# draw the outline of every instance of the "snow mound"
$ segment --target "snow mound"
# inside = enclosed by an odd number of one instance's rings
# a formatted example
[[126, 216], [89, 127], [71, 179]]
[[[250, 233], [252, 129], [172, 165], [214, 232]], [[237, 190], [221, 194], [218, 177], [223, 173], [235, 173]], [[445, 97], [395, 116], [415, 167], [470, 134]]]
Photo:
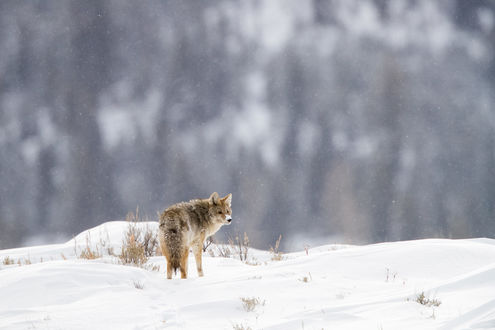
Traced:
[[[197, 277], [194, 260], [190, 257], [189, 280], [165, 280], [165, 257], [153, 257], [148, 261], [157, 271], [121, 265], [116, 258], [103, 252], [103, 258], [91, 260], [77, 258], [78, 252], [87, 245], [95, 247], [102, 243], [119, 252], [128, 222], [109, 222], [84, 232], [64, 244], [38, 246], [0, 251], [0, 329], [46, 329], [229, 329], [240, 328], [249, 329], [484, 329], [495, 328], [495, 239], [450, 240], [432, 239], [357, 246], [327, 245], [300, 252], [284, 254], [282, 260], [274, 260], [268, 251], [249, 249], [249, 264], [234, 258], [221, 258], [205, 253], [203, 260], [205, 277]], [[417, 303], [417, 297], [421, 292], [428, 300], [440, 302], [439, 306]], [[137, 224], [152, 230], [157, 230], [157, 222]]]

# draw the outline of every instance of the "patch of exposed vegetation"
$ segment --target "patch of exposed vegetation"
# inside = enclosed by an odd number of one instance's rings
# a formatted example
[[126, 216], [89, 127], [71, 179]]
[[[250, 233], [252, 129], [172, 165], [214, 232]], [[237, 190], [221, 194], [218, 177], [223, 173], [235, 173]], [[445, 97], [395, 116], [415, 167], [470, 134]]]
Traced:
[[414, 301], [422, 305], [429, 307], [438, 307], [441, 305], [441, 301], [437, 299], [433, 299], [426, 297], [424, 291], [420, 293], [415, 297]]
[[97, 245], [96, 248], [92, 249], [89, 233], [86, 237], [86, 244], [85, 246], [79, 255], [79, 258], [92, 260], [95, 259], [103, 257], [100, 250]]
[[252, 265], [258, 265], [259, 263], [254, 260], [249, 260], [249, 239], [247, 233], [244, 232], [242, 239], [238, 233], [234, 238], [230, 237], [228, 239], [228, 244], [211, 244], [214, 243], [212, 238], [211, 242], [204, 246], [204, 250], [207, 250], [209, 255], [212, 257], [221, 257], [228, 258], [239, 257], [239, 259], [247, 264]]
[[144, 283], [143, 283], [139, 281], [133, 281], [133, 284], [135, 288], [140, 290], [144, 289]]
[[229, 245], [235, 249], [239, 256], [240, 260], [246, 262], [248, 257], [249, 245], [249, 239], [245, 231], [242, 240], [239, 236], [241, 235], [237, 235], [236, 234], [235, 239], [230, 238], [229, 241]]
[[279, 237], [276, 242], [274, 247], [271, 246], [270, 249], [271, 256], [271, 260], [275, 261], [279, 261], [285, 259], [282, 252], [280, 251], [279, 250], [280, 242], [282, 238], [282, 235], [279, 235]]
[[[118, 256], [122, 264], [136, 266], [148, 269], [150, 268], [145, 266], [150, 257], [155, 256], [156, 252], [159, 248], [157, 233], [147, 226], [144, 228], [136, 223], [144, 221], [139, 216], [138, 209], [135, 214], [131, 212], [127, 215], [126, 220], [129, 223], [122, 242], [121, 252]], [[154, 266], [149, 270], [159, 270], [159, 266]]]
[[312, 279], [311, 273], [308, 273], [308, 276], [304, 276], [301, 278], [299, 280], [305, 283], [307, 283], [313, 280]]
[[261, 300], [260, 298], [254, 297], [250, 298], [246, 297], [240, 297], [241, 300], [243, 308], [245, 311], [250, 312], [254, 311], [257, 306], [264, 306], [265, 304], [265, 300]]
[[11, 265], [15, 263], [14, 259], [13, 259], [8, 256], [6, 256], [5, 258], [4, 256], [3, 263], [2, 261], [3, 265]]

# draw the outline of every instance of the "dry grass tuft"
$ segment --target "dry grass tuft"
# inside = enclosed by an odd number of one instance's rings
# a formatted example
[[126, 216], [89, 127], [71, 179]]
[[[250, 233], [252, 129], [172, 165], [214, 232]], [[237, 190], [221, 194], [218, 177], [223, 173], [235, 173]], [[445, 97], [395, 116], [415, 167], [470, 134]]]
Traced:
[[241, 299], [243, 305], [243, 309], [248, 312], [254, 311], [254, 309], [258, 306], [264, 306], [265, 304], [265, 300], [262, 300], [259, 298], [254, 297], [250, 298], [244, 297], [239, 298]]
[[216, 243], [212, 240], [211, 242], [205, 243], [204, 250], [208, 252], [211, 257], [219, 257], [230, 258], [238, 256], [240, 260], [248, 264], [252, 264], [253, 263], [248, 261], [249, 249], [249, 238], [245, 232], [242, 239], [238, 233], [234, 238], [230, 237], [228, 239], [228, 244], [215, 244], [211, 245], [212, 243]]
[[8, 256], [6, 256], [5, 258], [4, 256], [3, 263], [5, 265], [11, 265], [15, 263], [14, 259], [13, 259]]
[[275, 244], [275, 247], [270, 247], [270, 252], [272, 256], [271, 255], [271, 260], [278, 261], [285, 259], [282, 252], [280, 251], [279, 250], [280, 242], [282, 238], [282, 235], [279, 235], [279, 237]]
[[20, 258], [16, 260], [6, 255], [2, 261], [3, 266], [4, 265], [12, 265], [17, 264], [18, 266], [29, 265], [32, 263], [29, 257]]
[[89, 233], [86, 237], [86, 245], [79, 255], [79, 258], [87, 259], [91, 260], [95, 259], [100, 258], [102, 257], [102, 253], [98, 247], [95, 248], [97, 249], [92, 249], [91, 245], [91, 239]]
[[307, 283], [313, 280], [312, 277], [311, 273], [309, 271], [308, 276], [304, 276], [301, 278], [299, 280], [305, 283]]
[[139, 281], [133, 281], [133, 284], [135, 288], [140, 290], [144, 289], [144, 283], [143, 283]]
[[211, 257], [218, 257], [229, 258], [233, 256], [234, 254], [233, 249], [230, 245], [220, 244], [218, 245], [216, 244], [211, 246], [207, 249], [208, 253]]
[[119, 256], [121, 262], [125, 265], [134, 265], [140, 267], [148, 261], [148, 257], [146, 256], [145, 249], [143, 245], [140, 240], [142, 232], [135, 224], [129, 223], [128, 229], [124, 237], [121, 249], [121, 253]]
[[[135, 214], [131, 212], [127, 215], [126, 220], [129, 224], [122, 243], [121, 254], [118, 256], [122, 264], [127, 265], [131, 265], [146, 268], [144, 266], [150, 257], [156, 255], [156, 251], [159, 250], [159, 245], [157, 235], [157, 233], [147, 227], [143, 229], [136, 223], [144, 220], [139, 217], [138, 209]], [[159, 266], [153, 266], [150, 270], [159, 270]]]
[[206, 252], [211, 245], [212, 244], [214, 243], [214, 240], [212, 236], [211, 236], [209, 237], [205, 240], [205, 241], [203, 245], [203, 252]]
[[235, 236], [235, 239], [229, 238], [229, 244], [233, 250], [237, 252], [241, 261], [247, 261], [249, 248], [249, 239], [245, 231], [244, 234], [243, 239], [239, 238], [239, 234]]
[[[107, 231], [107, 236], [106, 241], [101, 235], [98, 242], [93, 245], [91, 238], [91, 234], [88, 232], [85, 238], [86, 243], [83, 249], [79, 254], [77, 251], [77, 242], [74, 238], [74, 255], [79, 258], [92, 260], [93, 259], [97, 259], [103, 257], [103, 251], [106, 251], [110, 255], [115, 255], [113, 252], [113, 248], [110, 247], [110, 239]], [[62, 259], [67, 260], [66, 256], [62, 253], [61, 255]]]
[[24, 257], [22, 261], [20, 258], [17, 262], [19, 266], [26, 265], [31, 265], [32, 263], [29, 257], [25, 258]]
[[438, 307], [441, 305], [441, 301], [440, 301], [437, 299], [431, 299], [427, 297], [426, 297], [424, 291], [419, 294], [418, 294], [414, 300], [416, 302], [422, 305], [429, 307]]

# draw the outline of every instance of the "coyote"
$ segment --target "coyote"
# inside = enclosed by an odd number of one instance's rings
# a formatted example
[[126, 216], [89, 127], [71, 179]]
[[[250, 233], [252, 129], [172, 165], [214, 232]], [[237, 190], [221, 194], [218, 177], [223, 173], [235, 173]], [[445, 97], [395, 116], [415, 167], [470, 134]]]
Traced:
[[187, 278], [187, 271], [189, 250], [192, 247], [195, 257], [198, 275], [203, 277], [202, 262], [202, 250], [205, 239], [218, 231], [222, 225], [230, 224], [232, 220], [231, 202], [232, 194], [229, 194], [223, 198], [219, 197], [218, 193], [214, 192], [208, 199], [197, 199], [172, 205], [165, 210], [160, 216], [159, 225], [159, 234], [160, 246], [163, 254], [167, 260], [167, 278], [172, 279], [172, 270], [175, 274], [179, 267], [183, 279]]

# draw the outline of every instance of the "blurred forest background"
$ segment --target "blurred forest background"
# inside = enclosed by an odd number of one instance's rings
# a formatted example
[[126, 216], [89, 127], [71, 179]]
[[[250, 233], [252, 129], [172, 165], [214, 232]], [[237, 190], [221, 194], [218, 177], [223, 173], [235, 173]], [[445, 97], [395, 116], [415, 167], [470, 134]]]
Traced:
[[157, 221], [156, 212], [177, 201], [208, 197], [211, 192], [233, 193], [234, 224], [216, 234], [220, 241], [224, 235], [246, 231], [253, 246], [266, 248], [282, 234], [285, 249], [302, 249], [304, 243], [362, 243], [430, 237], [495, 237], [495, 0], [283, 0], [137, 1], [107, 0], [65, 1], [51, 0], [27, 1], [5, 0], [0, 1], [0, 248], [62, 240], [105, 221], [122, 219], [139, 205], [140, 212]]

